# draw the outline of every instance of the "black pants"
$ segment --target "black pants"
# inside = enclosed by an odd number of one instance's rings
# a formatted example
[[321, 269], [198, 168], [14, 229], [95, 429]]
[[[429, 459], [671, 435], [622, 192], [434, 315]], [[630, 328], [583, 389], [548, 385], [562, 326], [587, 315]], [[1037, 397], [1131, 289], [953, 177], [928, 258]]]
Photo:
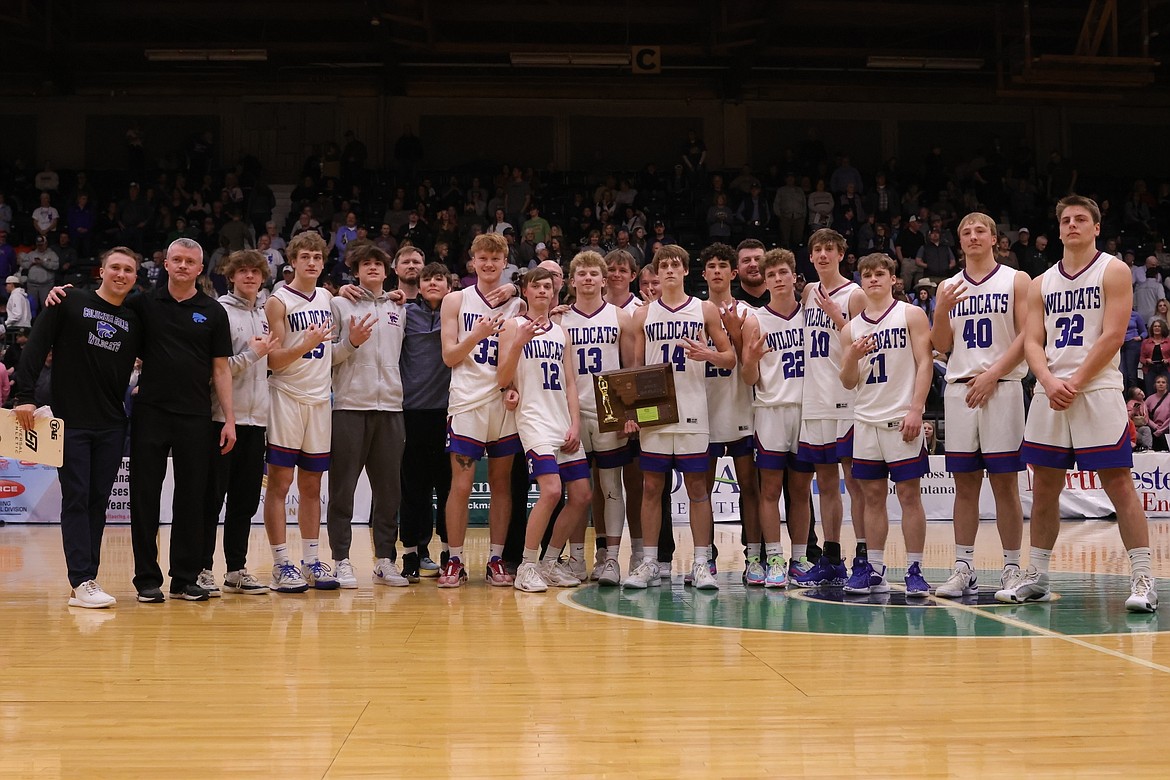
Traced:
[[440, 540], [446, 542], [445, 504], [450, 491], [451, 479], [450, 456], [445, 450], [447, 416], [446, 409], [404, 410], [403, 415], [405, 430], [405, 452], [401, 469], [402, 494], [400, 508], [400, 537], [404, 547], [417, 546], [420, 558], [429, 557], [427, 546], [431, 538], [432, 528], [436, 529]]
[[260, 492], [263, 480], [266, 445], [266, 427], [242, 425], [236, 427], [237, 443], [226, 455], [220, 453], [218, 438], [224, 424], [213, 421], [209, 471], [205, 495], [202, 558], [201, 569], [212, 569], [220, 513], [226, 500], [227, 508], [224, 517], [224, 550], [228, 572], [245, 569], [252, 520], [259, 506]]
[[58, 471], [62, 494], [61, 515], [62, 540], [71, 587], [97, 578], [100, 561], [100, 554], [110, 493], [121, 464], [125, 427], [99, 430], [74, 429], [66, 427], [63, 448], [63, 465]]
[[194, 416], [171, 414], [139, 402], [133, 409], [130, 486], [131, 502], [131, 534], [135, 565], [134, 586], [139, 592], [163, 586], [163, 576], [159, 565], [157, 539], [160, 522], [162, 485], [165, 479], [168, 453], [172, 456], [174, 483], [170, 545], [170, 566], [171, 590], [176, 591], [195, 581], [202, 568], [204, 537], [204, 499], [210, 464], [208, 450], [212, 429], [210, 416]]
[[[518, 567], [522, 561], [528, 514], [527, 500], [531, 478], [528, 471], [528, 463], [523, 453], [513, 457], [510, 486], [512, 501], [512, 509], [508, 528], [503, 557], [506, 562], [514, 567]], [[559, 501], [557, 510], [550, 520], [550, 528], [562, 503]]]

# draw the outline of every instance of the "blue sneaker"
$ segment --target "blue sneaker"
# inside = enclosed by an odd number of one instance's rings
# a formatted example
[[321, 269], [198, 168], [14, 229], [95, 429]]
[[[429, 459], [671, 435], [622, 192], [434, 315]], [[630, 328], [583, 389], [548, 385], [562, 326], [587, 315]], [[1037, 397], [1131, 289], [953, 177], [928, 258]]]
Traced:
[[920, 563], [916, 562], [910, 565], [905, 576], [905, 580], [906, 596], [910, 598], [920, 598], [928, 596], [930, 591], [930, 586], [923, 576], [921, 570]]
[[827, 557], [822, 555], [814, 565], [806, 573], [790, 578], [796, 587], [806, 588], [844, 585], [848, 577], [848, 572], [843, 561], [835, 564], [830, 561]]
[[884, 593], [890, 590], [889, 585], [884, 576], [886, 569], [884, 564], [880, 572], [876, 571], [867, 559], [855, 559], [852, 574], [844, 586], [845, 593], [864, 594]]

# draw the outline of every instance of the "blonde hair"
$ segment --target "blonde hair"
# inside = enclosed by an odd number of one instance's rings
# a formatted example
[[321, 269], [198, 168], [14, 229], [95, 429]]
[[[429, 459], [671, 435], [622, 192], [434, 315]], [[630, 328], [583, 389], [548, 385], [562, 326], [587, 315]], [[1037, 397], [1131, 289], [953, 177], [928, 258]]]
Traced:
[[[599, 253], [590, 250], [586, 250], [577, 254], [570, 263], [569, 270], [569, 277], [573, 277], [579, 268], [598, 268], [604, 276], [608, 269], [607, 262]], [[611, 252], [610, 255], [615, 254]]]
[[507, 241], [502, 235], [495, 233], [485, 233], [477, 236], [473, 239], [470, 248], [470, 253], [473, 255], [483, 252], [494, 254], [502, 254], [507, 256], [509, 251]]

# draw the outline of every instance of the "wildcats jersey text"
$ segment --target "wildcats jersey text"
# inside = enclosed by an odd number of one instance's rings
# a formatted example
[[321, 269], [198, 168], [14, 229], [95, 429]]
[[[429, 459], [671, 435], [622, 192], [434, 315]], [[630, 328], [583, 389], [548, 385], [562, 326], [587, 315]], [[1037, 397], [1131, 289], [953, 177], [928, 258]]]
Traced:
[[618, 307], [603, 302], [601, 308], [591, 314], [586, 314], [573, 305], [562, 317], [561, 324], [568, 336], [571, 346], [568, 369], [575, 377], [581, 417], [597, 418], [593, 379], [596, 374], [620, 369], [620, 330], [617, 317]]
[[334, 323], [330, 293], [322, 288], [315, 288], [312, 293], [307, 295], [296, 290], [289, 285], [285, 285], [272, 294], [284, 304], [286, 333], [284, 342], [290, 344], [299, 341], [310, 326], [315, 325], [332, 333], [323, 342], [287, 366], [279, 370], [273, 369], [270, 378], [270, 386], [278, 389], [304, 404], [316, 404], [328, 402], [330, 397], [332, 369], [332, 334]]
[[[839, 375], [843, 350], [839, 330], [831, 318], [816, 302], [815, 294], [810, 292], [803, 310], [805, 334], [805, 394], [803, 402], [803, 415], [806, 420], [832, 420], [849, 419], [853, 417], [852, 407], [855, 391], [845, 389], [840, 382]], [[841, 309], [847, 319], [851, 319], [857, 313], [849, 311], [849, 298], [860, 287], [851, 281], [826, 293]]]
[[[1102, 285], [1104, 272], [1113, 256], [1099, 252], [1092, 262], [1075, 275], [1066, 274], [1063, 260], [1040, 276], [1046, 336], [1045, 352], [1049, 368], [1056, 379], [1069, 380], [1085, 361], [1091, 348], [1102, 335], [1104, 322], [1104, 294]], [[1080, 392], [1104, 389], [1122, 389], [1122, 377], [1119, 367], [1119, 354], [1114, 354], [1110, 363], [1099, 373], [1080, 388]], [[1043, 387], [1037, 384], [1037, 392], [1043, 392]]]
[[805, 372], [805, 328], [802, 320], [800, 307], [795, 308], [787, 318], [766, 305], [755, 312], [767, 350], [759, 362], [760, 375], [755, 387], [754, 407], [772, 407], [786, 404], [797, 405], [802, 404]]
[[706, 362], [689, 359], [685, 354], [688, 346], [684, 339], [706, 342], [702, 300], [690, 297], [676, 309], [666, 306], [661, 299], [650, 304], [643, 327], [645, 338], [645, 361], [647, 365], [670, 364], [675, 372], [675, 387], [679, 416], [679, 423], [655, 427], [654, 431], [661, 433], [708, 434], [708, 413], [705, 383]]
[[[522, 444], [527, 451], [543, 446], [560, 447], [571, 424], [564, 385], [570, 378], [563, 375], [566, 346], [565, 332], [557, 324], [548, 323], [523, 347], [518, 363], [515, 383], [520, 399], [516, 412], [517, 427]], [[517, 326], [529, 319], [522, 316], [514, 321]]]
[[[448, 414], [452, 416], [484, 406], [501, 398], [497, 384], [497, 369], [499, 357], [499, 345], [498, 334], [492, 334], [479, 342], [462, 362], [452, 368], [451, 375]], [[476, 285], [461, 291], [458, 331], [459, 342], [463, 341], [481, 318], [503, 315], [507, 318], [515, 317], [520, 312], [522, 304], [519, 299], [511, 299], [496, 307], [490, 305]]]
[[860, 360], [860, 376], [853, 412], [856, 421], [876, 425], [902, 421], [909, 408], [913, 397], [916, 368], [906, 315], [911, 305], [900, 301], [894, 301], [886, 312], [875, 320], [869, 319], [863, 312], [851, 321], [851, 335], [854, 340], [873, 335], [875, 342], [874, 349]]
[[[967, 286], [966, 297], [955, 305], [949, 315], [953, 336], [953, 350], [947, 365], [946, 383], [965, 382], [985, 372], [1007, 352], [1018, 335], [1015, 319], [1015, 270], [998, 264], [993, 271], [981, 280], [975, 280], [964, 271], [942, 283], [952, 288], [961, 284]], [[1002, 378], [1006, 380], [1020, 380], [1026, 374], [1026, 363], [1022, 360]]]

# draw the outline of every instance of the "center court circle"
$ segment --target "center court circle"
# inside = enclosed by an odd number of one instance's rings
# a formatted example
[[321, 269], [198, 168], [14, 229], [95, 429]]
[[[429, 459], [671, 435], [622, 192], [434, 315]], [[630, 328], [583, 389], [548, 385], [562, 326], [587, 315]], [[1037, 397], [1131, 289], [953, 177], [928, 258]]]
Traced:
[[[575, 607], [624, 618], [710, 628], [814, 634], [903, 637], [1033, 637], [1052, 632], [1068, 636], [1090, 636], [1161, 632], [1170, 632], [1170, 615], [1128, 613], [1123, 606], [1129, 583], [1128, 575], [1057, 573], [1050, 575], [1054, 597], [1050, 602], [1013, 605], [996, 602], [993, 597], [999, 571], [980, 573], [985, 583], [978, 595], [956, 601], [934, 598], [908, 600], [900, 590], [868, 596], [851, 596], [839, 588], [771, 590], [744, 587], [737, 573], [719, 574], [720, 591], [697, 591], [676, 578], [672, 585], [641, 590], [591, 586], [564, 593], [562, 600]], [[942, 582], [949, 572], [938, 570], [926, 572], [931, 583]], [[902, 573], [890, 570], [890, 581], [897, 584]]]

